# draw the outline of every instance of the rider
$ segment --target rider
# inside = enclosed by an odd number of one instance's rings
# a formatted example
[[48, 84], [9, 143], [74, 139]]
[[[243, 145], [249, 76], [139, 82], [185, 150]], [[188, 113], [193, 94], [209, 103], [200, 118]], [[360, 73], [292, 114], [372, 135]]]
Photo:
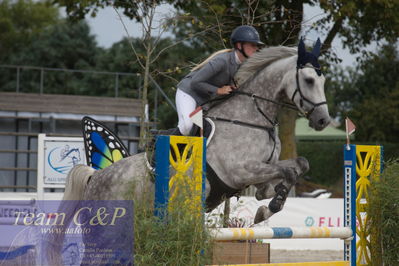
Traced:
[[192, 69], [190, 73], [183, 78], [177, 86], [176, 99], [176, 105], [178, 116], [178, 127], [168, 131], [169, 135], [190, 135], [193, 124], [189, 116], [195, 109], [199, 105], [218, 95], [225, 95], [230, 94], [235, 88], [233, 78], [240, 64], [247, 58], [253, 55], [263, 43], [260, 41], [259, 34], [255, 28], [247, 25], [236, 27], [231, 35], [230, 40], [233, 49], [226, 49], [216, 52], [203, 62]]

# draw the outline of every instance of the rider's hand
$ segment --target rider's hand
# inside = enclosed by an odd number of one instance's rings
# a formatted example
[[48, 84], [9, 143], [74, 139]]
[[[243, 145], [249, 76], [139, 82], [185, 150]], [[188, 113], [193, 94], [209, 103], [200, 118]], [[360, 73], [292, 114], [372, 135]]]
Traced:
[[230, 94], [233, 89], [237, 89], [236, 88], [235, 86], [226, 85], [222, 87], [217, 89], [217, 95], [225, 95]]

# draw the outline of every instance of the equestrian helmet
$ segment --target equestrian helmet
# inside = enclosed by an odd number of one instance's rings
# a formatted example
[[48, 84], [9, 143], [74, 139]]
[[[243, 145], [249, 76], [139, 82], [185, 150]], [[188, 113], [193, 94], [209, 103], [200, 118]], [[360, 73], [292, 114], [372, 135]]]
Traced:
[[232, 33], [230, 39], [231, 44], [234, 48], [234, 44], [238, 42], [244, 42], [255, 43], [258, 45], [264, 45], [264, 43], [260, 41], [259, 33], [258, 32], [254, 27], [247, 25], [243, 25], [235, 28]]

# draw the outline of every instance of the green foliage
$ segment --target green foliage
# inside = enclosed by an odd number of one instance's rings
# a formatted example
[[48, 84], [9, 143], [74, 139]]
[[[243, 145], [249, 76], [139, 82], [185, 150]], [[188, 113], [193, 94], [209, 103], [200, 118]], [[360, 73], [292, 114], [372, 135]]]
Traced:
[[399, 240], [399, 192], [399, 161], [393, 160], [386, 164], [384, 171], [379, 180], [372, 182], [369, 203], [367, 212], [371, 222], [369, 223], [371, 234], [371, 253], [372, 265], [397, 265], [399, 258], [399, 245], [397, 244]]
[[83, 1], [79, 0], [53, 0], [52, 2], [57, 4], [60, 6], [65, 7], [68, 17], [75, 21], [79, 20], [84, 19], [87, 14], [93, 17], [97, 15], [98, 10], [103, 8], [106, 6], [110, 6], [114, 7], [118, 9], [122, 9], [124, 14], [131, 19], [141, 20], [140, 11], [140, 5], [143, 3], [149, 6], [153, 5], [155, 6], [161, 3], [161, 0], [154, 0], [150, 1], [146, 0], [125, 1], [119, 0], [114, 1], [102, 0], [87, 0]]
[[353, 52], [362, 52], [364, 47], [374, 41], [379, 41], [383, 39], [390, 41], [397, 41], [399, 34], [399, 18], [397, 15], [399, 12], [399, 4], [397, 0], [377, 0], [373, 1], [353, 0], [344, 0], [334, 1], [320, 0], [320, 7], [325, 10], [327, 15], [319, 23], [315, 23], [316, 28], [320, 29], [324, 28], [331, 27], [329, 23], [340, 23], [337, 33], [344, 37], [342, 42]]
[[379, 52], [360, 64], [357, 69], [337, 70], [334, 75], [334, 79], [330, 78], [327, 82], [326, 86], [328, 87], [327, 93], [333, 116], [338, 116], [343, 120], [346, 116], [350, 117], [357, 127], [356, 134], [356, 139], [360, 141], [378, 141], [395, 142], [399, 141], [399, 83], [397, 79], [399, 72], [399, 61], [398, 46], [394, 44], [389, 44], [382, 47]]
[[58, 21], [58, 9], [52, 6], [47, 2], [43, 1], [21, 0], [14, 1], [8, 0], [4, 0], [0, 2], [0, 60], [4, 60], [10, 54], [29, 45], [32, 37], [41, 32], [54, 23]]
[[[337, 190], [341, 191], [342, 189], [341, 183], [343, 175], [343, 151], [344, 143], [340, 142], [303, 141], [297, 143], [298, 155], [308, 159], [310, 166], [310, 170], [306, 175], [310, 177], [312, 182], [333, 188], [335, 186], [337, 186]], [[385, 161], [389, 161], [399, 157], [399, 143], [377, 143], [383, 147], [384, 152], [383, 156]], [[366, 142], [359, 142], [357, 141], [352, 144], [365, 145], [377, 145], [376, 143]]]
[[[9, 55], [6, 63], [14, 65], [37, 66], [52, 68], [75, 69], [82, 69], [87, 70], [95, 68], [97, 55], [101, 49], [97, 47], [94, 35], [90, 35], [90, 29], [87, 23], [84, 21], [72, 24], [65, 21], [62, 21], [33, 36], [32, 36], [30, 44]], [[48, 71], [47, 70], [42, 90], [46, 93], [71, 94], [101, 95], [100, 94], [102, 87], [92, 88], [94, 76], [79, 73]], [[25, 69], [20, 72], [20, 85], [20, 92], [39, 92], [40, 74], [40, 70]], [[1, 77], [2, 90], [9, 91], [15, 91], [17, 79], [14, 72], [6, 71], [2, 68], [3, 74]], [[110, 92], [113, 93], [112, 86]], [[105, 92], [101, 94], [107, 95]], [[109, 88], [104, 89], [109, 91]]]
[[184, 1], [171, 1], [174, 5], [181, 13], [182, 20], [177, 22], [177, 27], [173, 30], [178, 38], [195, 34], [204, 30], [204, 34], [199, 35], [192, 40], [192, 45], [199, 48], [209, 51], [231, 46], [230, 41], [230, 35], [233, 29], [238, 26], [244, 24], [252, 25], [259, 31], [261, 39], [268, 45], [290, 45], [297, 43], [303, 17], [303, 4], [312, 2], [310, 1], [273, 1], [263, 0], [249, 3], [248, 1], [232, 1], [226, 0], [222, 1], [208, 0], [199, 2], [194, 0]]
[[69, 23], [65, 21], [62, 21], [50, 27], [49, 27], [44, 31], [32, 37], [32, 41], [30, 45], [21, 49], [19, 53], [14, 54], [10, 57], [9, 62], [18, 65], [30, 65], [72, 69], [90, 69], [95, 65], [98, 48], [95, 40], [95, 36], [90, 33], [90, 29], [87, 23], [84, 21], [77, 23]]

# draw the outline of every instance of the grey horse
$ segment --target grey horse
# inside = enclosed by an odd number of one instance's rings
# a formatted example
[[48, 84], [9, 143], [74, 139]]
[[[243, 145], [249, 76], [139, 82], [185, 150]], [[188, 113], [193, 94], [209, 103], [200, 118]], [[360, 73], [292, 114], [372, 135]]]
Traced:
[[[242, 65], [235, 77], [240, 88], [238, 95], [210, 110], [208, 116], [215, 120], [217, 132], [207, 150], [207, 163], [225, 185], [234, 189], [222, 195], [222, 199], [233, 195], [250, 185], [255, 185], [257, 189], [256, 198], [260, 200], [274, 197], [267, 206], [263, 206], [258, 209], [255, 219], [255, 224], [263, 221], [282, 209], [289, 191], [296, 182], [297, 178], [309, 170], [308, 161], [302, 157], [294, 159], [279, 161], [280, 149], [280, 141], [276, 133], [277, 119], [277, 112], [281, 106], [286, 106], [282, 101], [288, 97], [295, 104], [297, 109], [309, 119], [309, 125], [316, 130], [322, 130], [329, 124], [330, 120], [324, 92], [324, 83], [325, 79], [321, 72], [317, 59], [320, 47], [320, 41], [316, 43], [312, 53], [306, 52], [302, 40], [297, 49], [285, 47], [276, 47], [266, 48], [257, 53]], [[214, 208], [221, 202], [216, 200], [213, 202], [207, 201], [208, 211]], [[229, 124], [226, 120], [234, 122]], [[210, 190], [212, 196], [212, 184]]]
[[[279, 161], [281, 145], [277, 133], [277, 113], [281, 106], [294, 107], [308, 118], [310, 126], [317, 130], [322, 130], [328, 125], [330, 120], [324, 90], [325, 79], [317, 61], [320, 50], [320, 41], [316, 43], [311, 53], [306, 51], [302, 39], [297, 48], [283, 46], [264, 48], [243, 63], [235, 77], [239, 89], [232, 95], [209, 110], [207, 116], [214, 121], [216, 128], [214, 135], [207, 148], [207, 157], [208, 167], [206, 185], [206, 211], [212, 210], [227, 198], [235, 195], [250, 185], [255, 185], [258, 189], [256, 195], [257, 200], [272, 198], [268, 206], [263, 206], [258, 209], [255, 219], [255, 224], [263, 221], [282, 209], [289, 191], [299, 177], [309, 169], [308, 161], [302, 157], [294, 159]], [[95, 171], [92, 167], [81, 165], [75, 166], [68, 175], [64, 200], [121, 200], [126, 198], [128, 192], [135, 197], [154, 195], [154, 183], [148, 176], [148, 163], [144, 152], [123, 159], [104, 169]], [[292, 100], [289, 104], [282, 102], [287, 98]]]

